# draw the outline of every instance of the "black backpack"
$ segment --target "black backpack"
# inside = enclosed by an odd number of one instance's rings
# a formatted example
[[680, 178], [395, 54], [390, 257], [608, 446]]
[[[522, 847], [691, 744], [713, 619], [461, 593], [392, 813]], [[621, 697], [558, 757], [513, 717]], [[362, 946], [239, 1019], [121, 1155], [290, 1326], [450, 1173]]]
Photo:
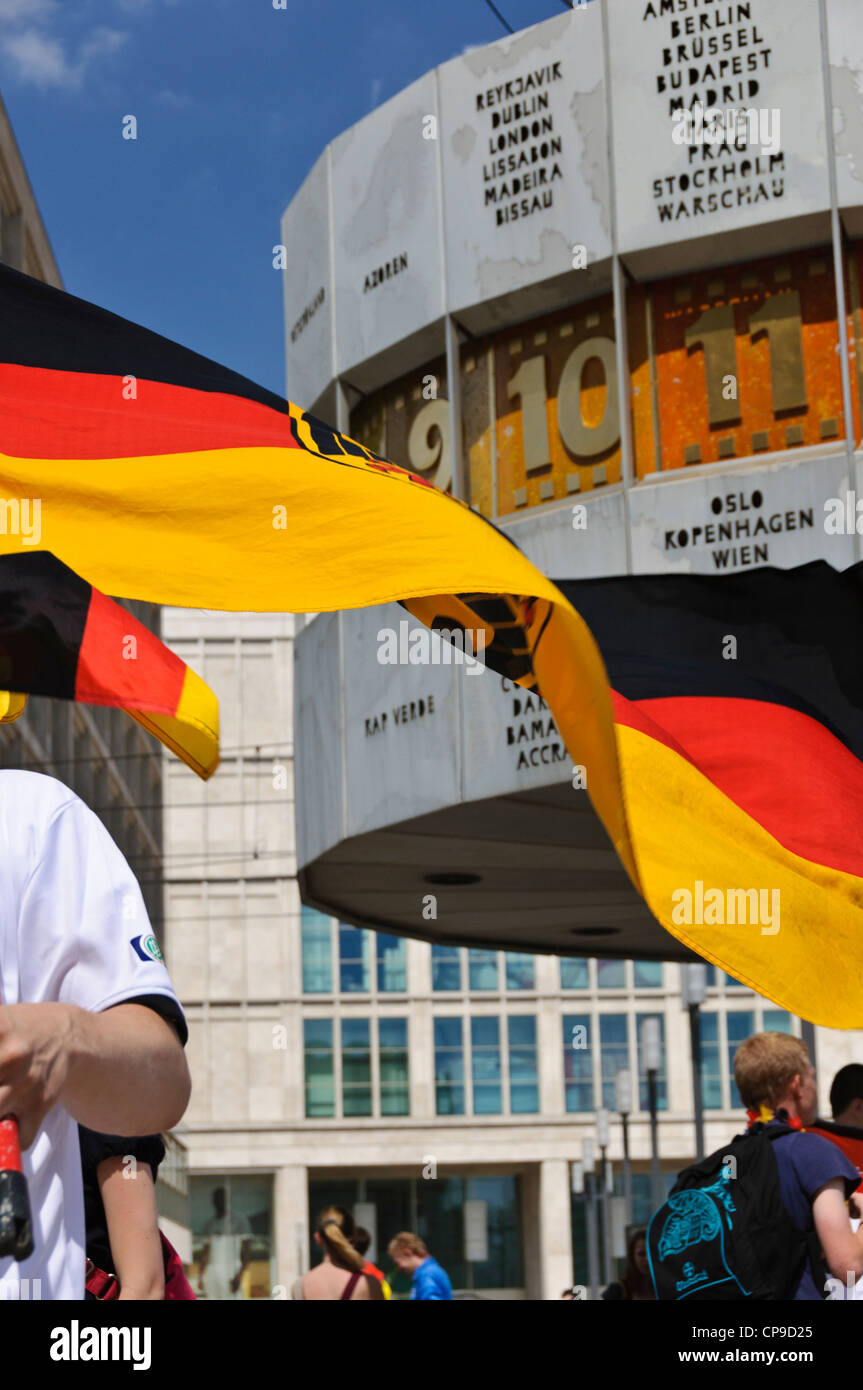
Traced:
[[807, 1258], [811, 1260], [817, 1288], [825, 1286], [826, 1273], [814, 1228], [808, 1235], [797, 1230], [781, 1199], [777, 1162], [771, 1141], [796, 1131], [785, 1123], [757, 1123], [722, 1149], [682, 1171], [666, 1202], [652, 1215], [647, 1234], [648, 1263], [657, 1300], [781, 1300], [791, 1298]]

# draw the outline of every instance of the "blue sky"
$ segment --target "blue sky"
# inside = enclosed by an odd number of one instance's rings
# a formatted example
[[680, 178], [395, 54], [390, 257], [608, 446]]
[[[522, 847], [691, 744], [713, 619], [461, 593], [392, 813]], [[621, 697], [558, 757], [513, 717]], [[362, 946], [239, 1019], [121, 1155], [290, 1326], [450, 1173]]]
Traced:
[[[484, 0], [305, 0], [287, 0], [287, 10], [274, 10], [272, 0], [0, 0], [0, 86], [67, 289], [177, 340], [281, 393], [285, 390], [281, 282], [271, 263], [282, 211], [328, 140], [434, 65], [506, 33]], [[498, 8], [515, 30], [561, 13], [562, 0], [496, 0]], [[137, 141], [122, 139], [122, 118], [132, 113], [138, 121]]]

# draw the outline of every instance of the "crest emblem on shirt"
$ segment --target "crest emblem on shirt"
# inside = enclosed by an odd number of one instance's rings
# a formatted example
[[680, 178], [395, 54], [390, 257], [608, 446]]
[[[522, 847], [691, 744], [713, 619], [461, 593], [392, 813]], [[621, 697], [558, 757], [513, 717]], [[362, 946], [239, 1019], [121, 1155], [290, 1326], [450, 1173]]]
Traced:
[[131, 947], [142, 961], [150, 961], [163, 962], [163, 956], [155, 935], [139, 935], [130, 940]]

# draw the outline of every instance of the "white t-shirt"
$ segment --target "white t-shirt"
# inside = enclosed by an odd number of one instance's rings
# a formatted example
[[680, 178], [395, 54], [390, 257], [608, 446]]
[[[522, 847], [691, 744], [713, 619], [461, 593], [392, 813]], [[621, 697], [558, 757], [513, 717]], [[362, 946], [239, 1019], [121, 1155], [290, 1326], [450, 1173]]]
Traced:
[[[3, 1004], [67, 1002], [95, 1013], [136, 996], [155, 994], [177, 1001], [152, 933], [140, 889], [126, 861], [97, 817], [71, 790], [58, 781], [42, 774], [0, 770], [0, 998]], [[22, 1155], [33, 1217], [35, 1249], [30, 1258], [19, 1264], [9, 1258], [0, 1259], [0, 1298], [83, 1299], [84, 1290], [84, 1210], [77, 1124], [61, 1105], [49, 1112], [31, 1148]]]
[[205, 1243], [209, 1245], [209, 1258], [203, 1281], [205, 1290], [209, 1297], [216, 1299], [242, 1298], [242, 1289], [231, 1292], [231, 1281], [240, 1269], [243, 1243], [252, 1235], [251, 1225], [242, 1214], [234, 1214], [230, 1217], [226, 1214], [220, 1217], [214, 1215], [204, 1223], [202, 1233]]

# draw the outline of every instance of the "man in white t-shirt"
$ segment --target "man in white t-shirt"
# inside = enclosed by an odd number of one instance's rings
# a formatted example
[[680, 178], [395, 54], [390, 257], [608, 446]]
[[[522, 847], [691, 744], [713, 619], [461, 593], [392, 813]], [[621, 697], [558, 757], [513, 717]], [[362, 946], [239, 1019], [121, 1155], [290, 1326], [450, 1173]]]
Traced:
[[199, 1273], [199, 1290], [209, 1298], [227, 1300], [243, 1298], [242, 1277], [251, 1260], [251, 1225], [242, 1213], [227, 1212], [224, 1187], [216, 1187], [212, 1196], [215, 1215], [205, 1222], [202, 1233], [204, 1240]]
[[189, 1101], [190, 1081], [183, 1047], [188, 1032], [151, 928], [136, 878], [100, 821], [71, 790], [53, 778], [29, 772], [0, 770], [0, 1115], [17, 1115], [33, 1221], [34, 1253], [22, 1263], [0, 1257], [0, 1295], [48, 1299], [83, 1299], [85, 1266], [83, 1200], [77, 1122], [97, 1131], [132, 1136], [156, 1133], [178, 1123]]

